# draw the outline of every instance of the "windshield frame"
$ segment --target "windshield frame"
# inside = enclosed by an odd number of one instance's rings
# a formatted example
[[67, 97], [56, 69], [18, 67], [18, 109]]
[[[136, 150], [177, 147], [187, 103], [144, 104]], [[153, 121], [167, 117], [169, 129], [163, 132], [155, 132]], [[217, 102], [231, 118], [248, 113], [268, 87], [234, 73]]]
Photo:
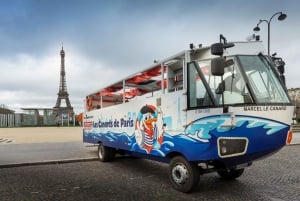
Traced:
[[[196, 108], [213, 107], [231, 106], [246, 105], [279, 105], [292, 105], [291, 100], [287, 92], [286, 88], [281, 81], [277, 72], [273, 64], [269, 62], [267, 58], [263, 55], [235, 55], [231, 56], [226, 56], [227, 60], [233, 59], [234, 63], [226, 67], [227, 73], [227, 78], [231, 76], [234, 77], [235, 75], [239, 76], [240, 82], [237, 78], [236, 81], [241, 90], [238, 97], [230, 94], [230, 93], [226, 96], [231, 98], [232, 100], [226, 103], [226, 98], [224, 98], [225, 102], [224, 105], [220, 100], [219, 96], [216, 92], [216, 87], [223, 78], [220, 76], [214, 76], [210, 74], [204, 74], [202, 67], [206, 65], [210, 67], [210, 63], [211, 59], [206, 59], [196, 60], [188, 63], [188, 71], [190, 71], [189, 67], [190, 68], [195, 68], [201, 80], [201, 84], [206, 88], [206, 92], [213, 104], [201, 105], [190, 104], [191, 100], [188, 100], [188, 107], [190, 109]], [[264, 66], [261, 72], [266, 72], [265, 79], [260, 78], [262, 82], [266, 80], [270, 82], [268, 86], [269, 88], [273, 89], [273, 100], [277, 100], [278, 96], [282, 101], [260, 101], [257, 94], [259, 90], [255, 90], [253, 83], [253, 78], [249, 77], [249, 73], [252, 69], [254, 74], [260, 71], [258, 70], [260, 66]], [[241, 58], [244, 56], [258, 58], [252, 62], [248, 63], [250, 70], [247, 71]], [[191, 76], [187, 75], [188, 81], [188, 89], [187, 93], [188, 95], [188, 99], [190, 98], [189, 94], [193, 93], [195, 89], [191, 89], [190, 86], [196, 84], [190, 84]], [[226, 91], [232, 92], [232, 81], [229, 85], [227, 82], [225, 87], [231, 89]], [[255, 61], [258, 62], [258, 67], [251, 66]], [[209, 83], [212, 80], [214, 80], [215, 84]], [[242, 96], [247, 96], [248, 99], [246, 99]], [[271, 78], [270, 76], [268, 73], [271, 73]], [[230, 74], [232, 70], [232, 74]], [[271, 99], [272, 97], [269, 95]]]
[[[238, 63], [239, 68], [240, 68], [245, 80], [247, 85], [255, 104], [291, 104], [291, 100], [287, 92], [286, 86], [283, 84], [275, 67], [268, 59], [268, 57], [260, 53], [261, 54], [255, 55], [235, 55], [235, 57]], [[249, 75], [257, 72], [259, 71], [254, 71], [251, 73], [247, 74], [246, 71], [245, 65], [242, 61], [241, 58], [243, 57], [255, 57], [259, 58], [259, 59], [263, 65], [261, 66], [265, 66], [265, 70], [269, 70], [268, 75], [272, 75], [267, 77], [269, 79], [266, 81], [271, 81], [272, 83], [271, 84], [273, 88], [274, 86], [276, 91], [277, 90], [278, 95], [280, 95], [282, 99], [286, 99], [285, 100], [277, 102], [269, 101], [260, 101], [258, 97], [258, 93], [255, 90], [256, 85], [252, 84], [255, 83], [251, 80]], [[262, 77], [262, 74], [259, 74], [259, 75], [264, 83], [266, 88], [267, 88], [265, 81]], [[271, 93], [273, 92], [267, 91], [268, 95], [270, 96], [265, 98], [271, 98]], [[258, 70], [254, 68], [253, 68], [253, 70]], [[277, 94], [272, 94], [275, 95]]]

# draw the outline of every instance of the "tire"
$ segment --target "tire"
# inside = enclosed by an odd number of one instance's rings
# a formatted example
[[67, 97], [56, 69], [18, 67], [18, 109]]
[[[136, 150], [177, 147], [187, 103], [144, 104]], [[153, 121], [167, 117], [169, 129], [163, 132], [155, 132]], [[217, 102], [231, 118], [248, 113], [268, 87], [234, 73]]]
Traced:
[[244, 170], [244, 168], [240, 169], [231, 169], [218, 171], [218, 173], [223, 179], [227, 180], [231, 180], [235, 179], [239, 177], [243, 174]]
[[114, 149], [109, 147], [103, 146], [103, 144], [101, 143], [99, 143], [98, 148], [98, 157], [101, 162], [106, 162], [111, 161], [114, 157], [114, 153], [115, 155]]
[[199, 169], [196, 164], [187, 161], [184, 157], [180, 156], [175, 156], [171, 161], [169, 165], [169, 177], [172, 185], [174, 189], [175, 189], [182, 192], [187, 193], [191, 191], [198, 185], [200, 178], [200, 173]]

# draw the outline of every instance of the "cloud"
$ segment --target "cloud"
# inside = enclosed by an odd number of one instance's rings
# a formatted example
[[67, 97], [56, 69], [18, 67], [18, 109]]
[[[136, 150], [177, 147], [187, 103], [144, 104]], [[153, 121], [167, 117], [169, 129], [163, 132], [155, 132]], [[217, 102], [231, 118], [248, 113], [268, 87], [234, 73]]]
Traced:
[[[297, 58], [299, 40], [297, 39], [300, 32], [297, 24], [299, 3], [295, 1], [284, 2], [280, 1], [231, 1], [230, 3], [217, 0], [206, 2], [191, 0], [182, 0], [162, 1], [158, 0], [148, 1], [130, 0], [132, 1], [117, 0], [113, 2], [107, 1], [90, 0], [86, 2], [79, 0], [68, 1], [64, 0], [43, 1], [33, 0], [9, 2], [4, 1], [0, 2], [0, 43], [2, 47], [0, 51], [0, 104], [4, 104], [16, 110], [22, 107], [51, 107], [55, 105], [59, 88], [60, 64], [60, 50], [63, 43], [66, 54], [65, 62], [67, 87], [71, 103], [77, 113], [82, 111], [84, 96], [151, 65], [154, 60], [161, 60], [188, 48], [189, 43], [200, 44], [207, 46], [219, 40], [219, 34], [225, 35], [229, 41], [245, 41], [246, 37], [251, 34], [259, 19], [268, 19], [272, 13], [282, 11], [288, 13], [288, 18], [282, 22], [272, 20], [271, 49], [283, 57], [287, 64], [286, 77], [288, 87], [299, 87], [298, 78], [300, 74], [297, 68], [300, 64]], [[260, 34], [266, 47], [267, 27], [265, 23], [261, 28]]]

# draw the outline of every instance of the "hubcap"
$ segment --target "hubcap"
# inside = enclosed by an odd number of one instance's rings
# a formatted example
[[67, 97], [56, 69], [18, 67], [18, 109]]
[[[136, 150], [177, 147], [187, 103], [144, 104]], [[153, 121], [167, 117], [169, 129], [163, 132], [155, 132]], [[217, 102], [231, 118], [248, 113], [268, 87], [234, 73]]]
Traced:
[[179, 184], [185, 184], [189, 177], [188, 175], [188, 171], [186, 167], [182, 164], [177, 164], [172, 170], [172, 177], [175, 182]]

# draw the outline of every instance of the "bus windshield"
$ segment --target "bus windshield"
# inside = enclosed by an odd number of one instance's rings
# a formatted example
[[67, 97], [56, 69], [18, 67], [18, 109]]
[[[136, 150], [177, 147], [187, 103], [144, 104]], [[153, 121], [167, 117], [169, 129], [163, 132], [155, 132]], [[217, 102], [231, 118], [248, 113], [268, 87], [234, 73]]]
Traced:
[[[241, 55], [240, 56], [228, 57], [226, 59], [226, 65], [224, 71], [223, 79], [225, 84], [225, 89], [223, 96], [217, 92], [219, 85], [221, 82], [221, 76], [212, 76], [210, 69], [210, 60], [199, 60], [194, 63], [190, 63], [188, 68], [189, 84], [189, 107], [197, 107], [210, 106], [214, 104], [218, 105], [222, 105], [223, 103], [222, 97], [224, 97], [224, 104], [230, 105], [237, 104], [250, 104], [254, 103], [258, 104], [273, 103], [290, 103], [287, 93], [277, 77], [273, 68], [263, 56], [253, 55], [249, 56]], [[205, 90], [205, 88], [209, 88], [209, 90]]]
[[242, 67], [246, 74], [249, 81], [249, 85], [250, 85], [254, 93], [257, 103], [289, 103], [289, 99], [280, 81], [272, 68], [273, 68], [268, 61], [262, 54], [258, 56], [238, 56], [240, 62]]

